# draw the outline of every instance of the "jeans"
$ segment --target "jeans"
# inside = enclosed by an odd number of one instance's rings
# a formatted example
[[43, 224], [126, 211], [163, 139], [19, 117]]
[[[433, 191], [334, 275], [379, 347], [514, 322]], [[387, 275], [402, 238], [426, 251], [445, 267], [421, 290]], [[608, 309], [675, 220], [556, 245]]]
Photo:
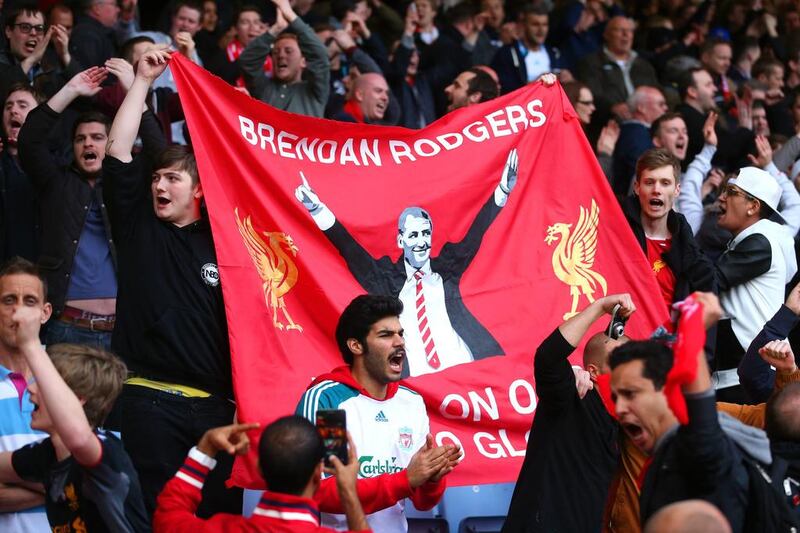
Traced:
[[[118, 401], [121, 417], [122, 440], [138, 474], [147, 511], [151, 518], [156, 506], [156, 499], [165, 484], [177, 471], [191, 448], [196, 445], [207, 429], [232, 424], [236, 406], [228, 400], [212, 396], [207, 398], [189, 398], [137, 385], [125, 385]], [[242, 509], [242, 488], [227, 489], [224, 482], [229, 478], [233, 464], [233, 457], [222, 451], [216, 458], [218, 464], [208, 477], [202, 492], [203, 498], [196, 514], [204, 519], [218, 512], [240, 514]]]
[[81, 344], [88, 345], [110, 351], [112, 332], [94, 331], [67, 323], [57, 319], [52, 319], [47, 325], [44, 335], [44, 344], [48, 346], [53, 344], [64, 343]]

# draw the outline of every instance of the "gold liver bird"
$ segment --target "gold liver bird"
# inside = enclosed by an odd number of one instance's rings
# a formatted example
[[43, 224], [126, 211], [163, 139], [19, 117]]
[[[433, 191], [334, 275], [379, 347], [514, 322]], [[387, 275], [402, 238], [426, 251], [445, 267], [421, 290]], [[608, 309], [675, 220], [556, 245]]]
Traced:
[[590, 210], [580, 206], [580, 214], [575, 230], [571, 232], [572, 224], [559, 222], [548, 227], [545, 242], [549, 245], [558, 240], [558, 244], [552, 254], [552, 264], [555, 275], [566, 284], [570, 286], [570, 293], [572, 297], [571, 310], [563, 315], [564, 320], [576, 315], [580, 294], [584, 294], [590, 303], [596, 301], [593, 295], [599, 285], [602, 290], [604, 297], [607, 291], [607, 284], [603, 276], [591, 270], [594, 264], [597, 247], [597, 228], [599, 221], [599, 209], [596, 202], [592, 199]]
[[[264, 293], [266, 305], [272, 309], [273, 324], [277, 329], [282, 329], [303, 331], [302, 326], [295, 323], [289, 314], [285, 306], [284, 297], [296, 283], [298, 278], [298, 269], [292, 258], [297, 255], [298, 249], [289, 235], [281, 232], [262, 232], [267, 238], [266, 243], [254, 229], [249, 215], [245, 217], [243, 221], [239, 219], [237, 207], [235, 211], [238, 229], [251, 258], [263, 282], [262, 287]], [[287, 322], [286, 326], [278, 320], [278, 312], [279, 308]]]

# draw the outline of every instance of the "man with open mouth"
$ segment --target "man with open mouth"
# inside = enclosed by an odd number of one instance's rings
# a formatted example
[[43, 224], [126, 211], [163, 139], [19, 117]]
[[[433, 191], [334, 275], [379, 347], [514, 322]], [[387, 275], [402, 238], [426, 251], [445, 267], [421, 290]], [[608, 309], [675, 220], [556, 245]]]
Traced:
[[741, 401], [744, 397], [738, 386], [737, 367], [745, 351], [766, 322], [779, 310], [784, 300], [785, 287], [797, 271], [797, 266], [792, 232], [785, 225], [785, 220], [778, 210], [783, 190], [774, 177], [767, 172], [755, 167], [745, 167], [740, 170], [737, 176], [728, 181], [718, 200], [720, 213], [717, 220], [719, 226], [732, 232], [733, 238], [716, 264], [722, 308], [730, 319], [720, 322], [717, 340], [716, 380], [718, 389], [728, 389], [717, 393], [723, 401]]
[[391, 117], [388, 111], [391, 96], [387, 82], [383, 75], [379, 73], [366, 73], [358, 76], [355, 81], [352, 97], [345, 102], [342, 110], [332, 117], [336, 120], [361, 123], [389, 125], [396, 123], [397, 117]]
[[93, 67], [75, 76], [49, 100], [30, 112], [19, 134], [19, 155], [22, 167], [31, 179], [38, 196], [42, 221], [42, 240], [38, 263], [47, 277], [54, 317], [45, 333], [45, 344], [68, 342], [88, 344], [110, 350], [111, 335], [115, 322], [117, 288], [116, 255], [105, 203], [102, 197], [103, 188], [102, 167], [110, 122], [106, 116], [97, 112], [87, 112], [77, 117], [72, 130], [73, 163], [63, 168], [51, 153], [48, 143], [49, 134], [60, 125], [62, 112], [78, 97], [88, 97], [97, 93], [107, 74], [103, 68]]
[[[313, 30], [295, 13], [288, 0], [272, 0], [277, 12], [276, 22], [264, 33], [250, 42], [239, 57], [239, 64], [244, 72], [247, 88], [252, 96], [279, 109], [309, 116], [322, 117], [329, 94], [330, 65], [327, 48], [317, 37]], [[264, 71], [264, 62], [271, 53], [273, 69], [271, 78]]]
[[[117, 408], [121, 416], [121, 430], [126, 449], [139, 475], [146, 509], [152, 515], [157, 495], [182, 463], [192, 445], [208, 429], [233, 423], [235, 408], [231, 376], [230, 355], [222, 291], [210, 223], [201, 208], [203, 192], [194, 154], [182, 145], [166, 146], [159, 130], [160, 142], [148, 143], [141, 154], [131, 154], [136, 136], [158, 122], [144, 104], [151, 86], [166, 69], [172, 54], [157, 46], [140, 57], [135, 78], [112, 124], [103, 169], [106, 184], [104, 194], [120, 256], [118, 318], [113, 338], [112, 348], [126, 363], [132, 375], [124, 385]], [[226, 489], [224, 482], [232, 469], [233, 457], [224, 457], [203, 490], [206, 498], [197, 511], [200, 517], [220, 512], [242, 512], [241, 489]]]
[[70, 36], [68, 30], [59, 23], [49, 27], [45, 22], [44, 13], [34, 6], [27, 5], [9, 10], [5, 23], [4, 32], [8, 42], [7, 50], [0, 51], [0, 94], [7, 95], [10, 86], [17, 83], [32, 84], [47, 97], [51, 96], [79, 71], [79, 62], [73, 62], [69, 49]]
[[[336, 342], [346, 364], [316, 378], [299, 402], [295, 413], [314, 422], [319, 409], [343, 409], [346, 413], [346, 423], [360, 456], [359, 478], [369, 478], [408, 470], [409, 496], [417, 509], [426, 510], [437, 504], [445, 490], [444, 476], [454, 468], [460, 458], [460, 449], [451, 445], [434, 447], [424, 401], [420, 395], [399, 383], [406, 360], [404, 331], [399, 318], [403, 308], [402, 301], [392, 296], [362, 295], [355, 298], [343, 311], [336, 328]], [[393, 506], [367, 516], [371, 530], [385, 533], [406, 533], [407, 527], [402, 499]], [[428, 451], [436, 456], [430, 475], [426, 479], [412, 474], [412, 459], [419, 450]], [[323, 525], [341, 530], [347, 525], [344, 516], [323, 514]]]
[[628, 197], [623, 204], [625, 215], [645, 255], [658, 284], [663, 301], [668, 310], [674, 302], [682, 300], [694, 291], [714, 291], [713, 266], [694, 239], [691, 228], [683, 215], [674, 211], [673, 206], [681, 191], [679, 180], [681, 168], [679, 160], [669, 150], [657, 148], [645, 151], [637, 162], [633, 196]]
[[[675, 352], [662, 341], [631, 341], [615, 349], [609, 358], [611, 397], [620, 426], [636, 447], [652, 457], [652, 461], [644, 465], [639, 475], [641, 524], [645, 524], [656, 511], [673, 502], [696, 498], [712, 502], [726, 516], [733, 532], [758, 531], [753, 524], [759, 520], [757, 506], [751, 497], [750, 481], [750, 474], [744, 458], [767, 465], [771, 462], [768, 439], [762, 431], [748, 427], [731, 417], [718, 415], [707, 359], [695, 325], [695, 331], [678, 333], [683, 340], [694, 337], [698, 340], [676, 343]], [[685, 400], [687, 418], [681, 426], [674, 411], [674, 396], [667, 400], [668, 376], [673, 366], [696, 366], [695, 378], [682, 383], [674, 392]], [[715, 295], [708, 293], [695, 293], [693, 308], [684, 308], [683, 313], [696, 311], [695, 316], [706, 330], [718, 321], [723, 312]], [[689, 346], [700, 345], [701, 348], [681, 353], [680, 345]]]
[[40, 217], [34, 189], [30, 179], [21, 168], [18, 151], [18, 140], [19, 132], [26, 119], [29, 112], [45, 100], [43, 95], [25, 83], [15, 83], [11, 87], [4, 103], [2, 118], [2, 132], [5, 145], [0, 154], [0, 180], [3, 184], [0, 193], [0, 260], [6, 260], [18, 256], [33, 261], [38, 260]]

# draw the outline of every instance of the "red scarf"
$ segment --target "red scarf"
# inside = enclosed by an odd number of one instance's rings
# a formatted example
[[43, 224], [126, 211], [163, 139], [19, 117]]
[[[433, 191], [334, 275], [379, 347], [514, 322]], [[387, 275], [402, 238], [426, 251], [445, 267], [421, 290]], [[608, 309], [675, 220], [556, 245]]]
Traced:
[[[243, 44], [235, 37], [226, 48], [226, 55], [230, 63], [236, 62], [245, 48]], [[269, 53], [264, 62], [263, 69], [266, 74], [271, 77], [271, 75], [273, 68], [271, 56]], [[245, 81], [243, 76], [240, 76], [236, 81], [236, 87], [245, 87]]]
[[347, 100], [343, 107], [343, 110], [354, 118], [356, 122], [361, 123], [365, 123], [364, 113], [360, 106], [360, 104], [354, 100]]

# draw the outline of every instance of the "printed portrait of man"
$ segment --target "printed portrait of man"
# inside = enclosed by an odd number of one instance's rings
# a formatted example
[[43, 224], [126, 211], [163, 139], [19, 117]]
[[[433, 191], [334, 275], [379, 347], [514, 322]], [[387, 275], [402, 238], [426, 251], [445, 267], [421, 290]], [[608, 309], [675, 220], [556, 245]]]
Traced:
[[406, 344], [408, 375], [415, 376], [437, 372], [453, 366], [492, 356], [504, 355], [502, 348], [489, 331], [475, 318], [463, 301], [460, 288], [461, 279], [478, 251], [484, 234], [501, 211], [517, 181], [518, 158], [515, 148], [509, 154], [498, 184], [475, 218], [463, 239], [456, 243], [447, 242], [436, 257], [431, 257], [434, 223], [429, 213], [421, 207], [407, 207], [399, 214], [397, 228], [397, 245], [403, 254], [395, 260], [387, 256], [375, 259], [356, 241], [311, 188], [305, 178], [295, 191], [296, 197], [306, 208], [319, 228], [338, 250], [354, 277], [367, 293], [397, 296], [405, 306], [400, 318]]

